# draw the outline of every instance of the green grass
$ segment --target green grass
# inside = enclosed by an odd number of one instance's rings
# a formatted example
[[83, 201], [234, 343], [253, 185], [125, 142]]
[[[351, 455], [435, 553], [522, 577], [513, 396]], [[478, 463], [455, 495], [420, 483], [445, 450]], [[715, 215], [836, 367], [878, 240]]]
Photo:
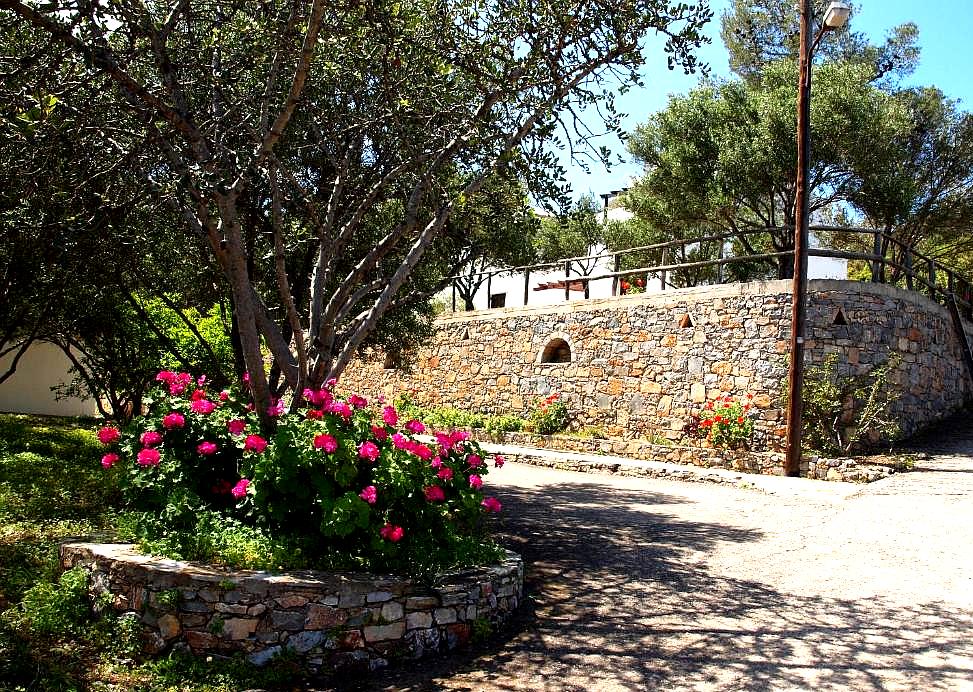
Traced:
[[67, 538], [92, 536], [110, 538], [122, 508], [120, 494], [98, 462], [102, 453], [91, 422], [22, 416], [0, 415], [0, 690], [198, 690], [202, 692], [228, 691], [258, 687], [273, 689], [295, 682], [297, 672], [290, 660], [259, 670], [239, 659], [209, 661], [180, 655], [156, 661], [139, 661], [131, 623], [112, 616], [97, 618], [91, 616], [78, 573], [59, 574], [58, 543]]

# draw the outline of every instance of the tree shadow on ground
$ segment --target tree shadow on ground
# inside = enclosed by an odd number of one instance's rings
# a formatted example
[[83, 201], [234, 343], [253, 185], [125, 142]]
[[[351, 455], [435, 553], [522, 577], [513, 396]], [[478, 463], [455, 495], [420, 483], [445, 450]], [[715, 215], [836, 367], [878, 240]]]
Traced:
[[480, 648], [439, 659], [401, 663], [368, 681], [337, 683], [337, 689], [399, 690], [591, 690], [829, 688], [872, 689], [951, 689], [973, 683], [973, 646], [970, 639], [971, 614], [942, 604], [895, 605], [783, 593], [766, 584], [714, 574], [705, 568], [705, 554], [719, 543], [742, 543], [761, 539], [761, 532], [721, 524], [693, 522], [665, 513], [666, 504], [686, 501], [673, 496], [625, 490], [592, 482], [525, 489], [502, 489], [507, 519], [501, 532], [504, 542], [526, 558], [529, 602], [510, 632]]

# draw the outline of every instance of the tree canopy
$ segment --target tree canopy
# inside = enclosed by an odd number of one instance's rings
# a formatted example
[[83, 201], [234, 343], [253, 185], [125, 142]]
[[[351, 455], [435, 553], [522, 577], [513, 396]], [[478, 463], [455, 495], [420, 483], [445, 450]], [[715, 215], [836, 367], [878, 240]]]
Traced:
[[510, 170], [534, 191], [551, 191], [551, 178], [537, 173], [555, 169], [556, 139], [568, 133], [575, 109], [598, 99], [608, 89], [607, 76], [633, 83], [643, 62], [640, 43], [647, 32], [661, 33], [672, 65], [693, 71], [701, 25], [711, 17], [707, 6], [655, 0], [555, 3], [513, 0], [374, 2], [163, 3], [117, 4], [0, 0], [0, 27], [15, 38], [16, 51], [3, 57], [23, 75], [4, 99], [23, 108], [32, 97], [58, 99], [53, 113], [60, 126], [78, 131], [104, 168], [90, 172], [89, 180], [123, 169], [179, 220], [179, 229], [220, 269], [228, 285], [243, 358], [261, 412], [271, 399], [271, 385], [264, 372], [262, 347], [269, 349], [283, 384], [298, 394], [338, 374], [387, 313], [427, 294], [429, 288], [409, 282], [452, 215], [498, 171]]

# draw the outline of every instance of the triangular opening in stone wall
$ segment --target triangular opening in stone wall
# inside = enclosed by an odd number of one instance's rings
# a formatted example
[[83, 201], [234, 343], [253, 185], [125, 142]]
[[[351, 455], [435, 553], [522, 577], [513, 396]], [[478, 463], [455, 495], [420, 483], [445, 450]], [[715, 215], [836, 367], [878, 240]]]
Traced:
[[468, 328], [464, 328], [464, 329], [461, 335], [461, 341], [469, 341], [471, 337], [470, 338], [470, 333]]
[[848, 321], [842, 309], [839, 308], [833, 319], [832, 325], [847, 325]]
[[689, 314], [688, 313], [680, 316], [678, 324], [680, 328], [689, 328], [694, 327], [694, 323]]

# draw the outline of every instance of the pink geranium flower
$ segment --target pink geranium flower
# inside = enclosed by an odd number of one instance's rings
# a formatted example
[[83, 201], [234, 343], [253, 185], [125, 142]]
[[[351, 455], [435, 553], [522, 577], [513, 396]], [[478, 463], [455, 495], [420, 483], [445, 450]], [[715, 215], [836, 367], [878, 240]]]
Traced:
[[380, 451], [377, 445], [371, 441], [365, 441], [360, 444], [358, 451], [359, 457], [373, 462], [378, 458]]
[[162, 435], [156, 431], [145, 431], [140, 437], [141, 444], [146, 447], [153, 447], [161, 443], [163, 439]]
[[258, 435], [251, 434], [247, 436], [244, 446], [245, 451], [252, 451], [258, 454], [264, 452], [268, 445], [267, 441]]
[[380, 536], [384, 539], [394, 543], [400, 541], [404, 535], [404, 529], [400, 526], [394, 526], [388, 523], [380, 529]]
[[482, 485], [483, 482], [480, 476], [475, 474], [471, 474], [468, 478], [468, 481], [471, 488], [475, 489], [479, 489]]
[[427, 446], [420, 443], [410, 442], [408, 449], [409, 451], [417, 456], [421, 459], [428, 460], [432, 458], [434, 454], [432, 449]]
[[184, 427], [185, 423], [185, 418], [181, 413], [175, 412], [171, 412], [163, 417], [162, 424], [165, 429], [170, 430]]
[[442, 460], [439, 456], [435, 456], [430, 462], [430, 466], [435, 469], [439, 469], [443, 464]]
[[353, 407], [359, 409], [367, 407], [367, 399], [358, 395], [351, 395], [348, 400], [349, 404]]
[[376, 425], [371, 425], [371, 431], [374, 438], [379, 441], [383, 441], [388, 438], [388, 432], [385, 427]]
[[197, 450], [201, 455], [208, 456], [216, 453], [218, 446], [214, 443], [210, 441], [203, 441], [197, 446]]
[[443, 480], [448, 481], [453, 478], [453, 472], [451, 468], [447, 466], [442, 466], [444, 467], [440, 468], [437, 474], [437, 477]]
[[205, 390], [200, 388], [193, 391], [191, 395], [191, 400], [196, 401], [201, 400], [206, 398], [206, 394]]
[[250, 485], [250, 480], [242, 477], [234, 486], [231, 490], [232, 496], [236, 499], [242, 499], [246, 495], [248, 486]]
[[328, 434], [319, 434], [314, 437], [313, 445], [316, 449], [323, 450], [327, 453], [334, 453], [338, 448], [338, 442], [336, 438]]
[[229, 393], [227, 390], [223, 390], [219, 393], [218, 398], [222, 401], [227, 401], [229, 397]]
[[101, 464], [105, 469], [110, 468], [121, 459], [118, 454], [112, 452], [104, 455], [101, 460]]
[[102, 444], [107, 445], [117, 441], [120, 437], [120, 431], [116, 428], [112, 426], [106, 426], [99, 430], [97, 437]]
[[425, 426], [422, 422], [413, 419], [407, 422], [404, 427], [410, 432], [414, 434], [420, 434], [425, 432]]
[[229, 432], [233, 435], [240, 435], [245, 431], [246, 427], [246, 422], [241, 419], [233, 419], [228, 421], [226, 425]]
[[137, 463], [142, 466], [148, 467], [149, 466], [155, 466], [159, 464], [161, 456], [158, 450], [151, 448], [144, 448], [137, 454]]
[[346, 420], [351, 418], [353, 412], [351, 408], [347, 403], [339, 401], [333, 401], [326, 406], [329, 412], [339, 415]]
[[501, 503], [494, 497], [485, 497], [481, 503], [481, 505], [487, 512], [494, 513], [499, 513], [502, 507]]
[[433, 485], [424, 488], [424, 494], [427, 501], [432, 502], [441, 502], [445, 500], [445, 494], [442, 488], [437, 485]]
[[282, 400], [271, 403], [272, 405], [268, 407], [267, 412], [268, 416], [273, 417], [277, 417], [284, 414], [285, 410], [285, 405]]
[[156, 381], [165, 383], [167, 384], [172, 382], [176, 377], [176, 373], [168, 370], [163, 370], [158, 373], [155, 378]]
[[467, 458], [467, 462], [471, 468], [475, 468], [483, 464], [483, 459], [478, 455], [474, 454], [470, 454]]
[[359, 493], [359, 497], [366, 502], [371, 505], [375, 504], [377, 500], [377, 490], [375, 486], [371, 485], [365, 488]]
[[392, 444], [398, 449], [406, 449], [409, 444], [409, 440], [405, 436], [400, 433], [396, 433], [391, 436]]
[[500, 455], [496, 455], [495, 458], [495, 464], [494, 464], [496, 468], [500, 468], [504, 466], [505, 462], [505, 461], [504, 457]]
[[393, 426], [397, 425], [398, 421], [398, 414], [393, 406], [387, 406], [383, 408], [382, 417], [383, 421], [386, 425]]
[[216, 404], [206, 399], [193, 400], [190, 405], [191, 410], [195, 413], [206, 415], [211, 413], [216, 409]]

